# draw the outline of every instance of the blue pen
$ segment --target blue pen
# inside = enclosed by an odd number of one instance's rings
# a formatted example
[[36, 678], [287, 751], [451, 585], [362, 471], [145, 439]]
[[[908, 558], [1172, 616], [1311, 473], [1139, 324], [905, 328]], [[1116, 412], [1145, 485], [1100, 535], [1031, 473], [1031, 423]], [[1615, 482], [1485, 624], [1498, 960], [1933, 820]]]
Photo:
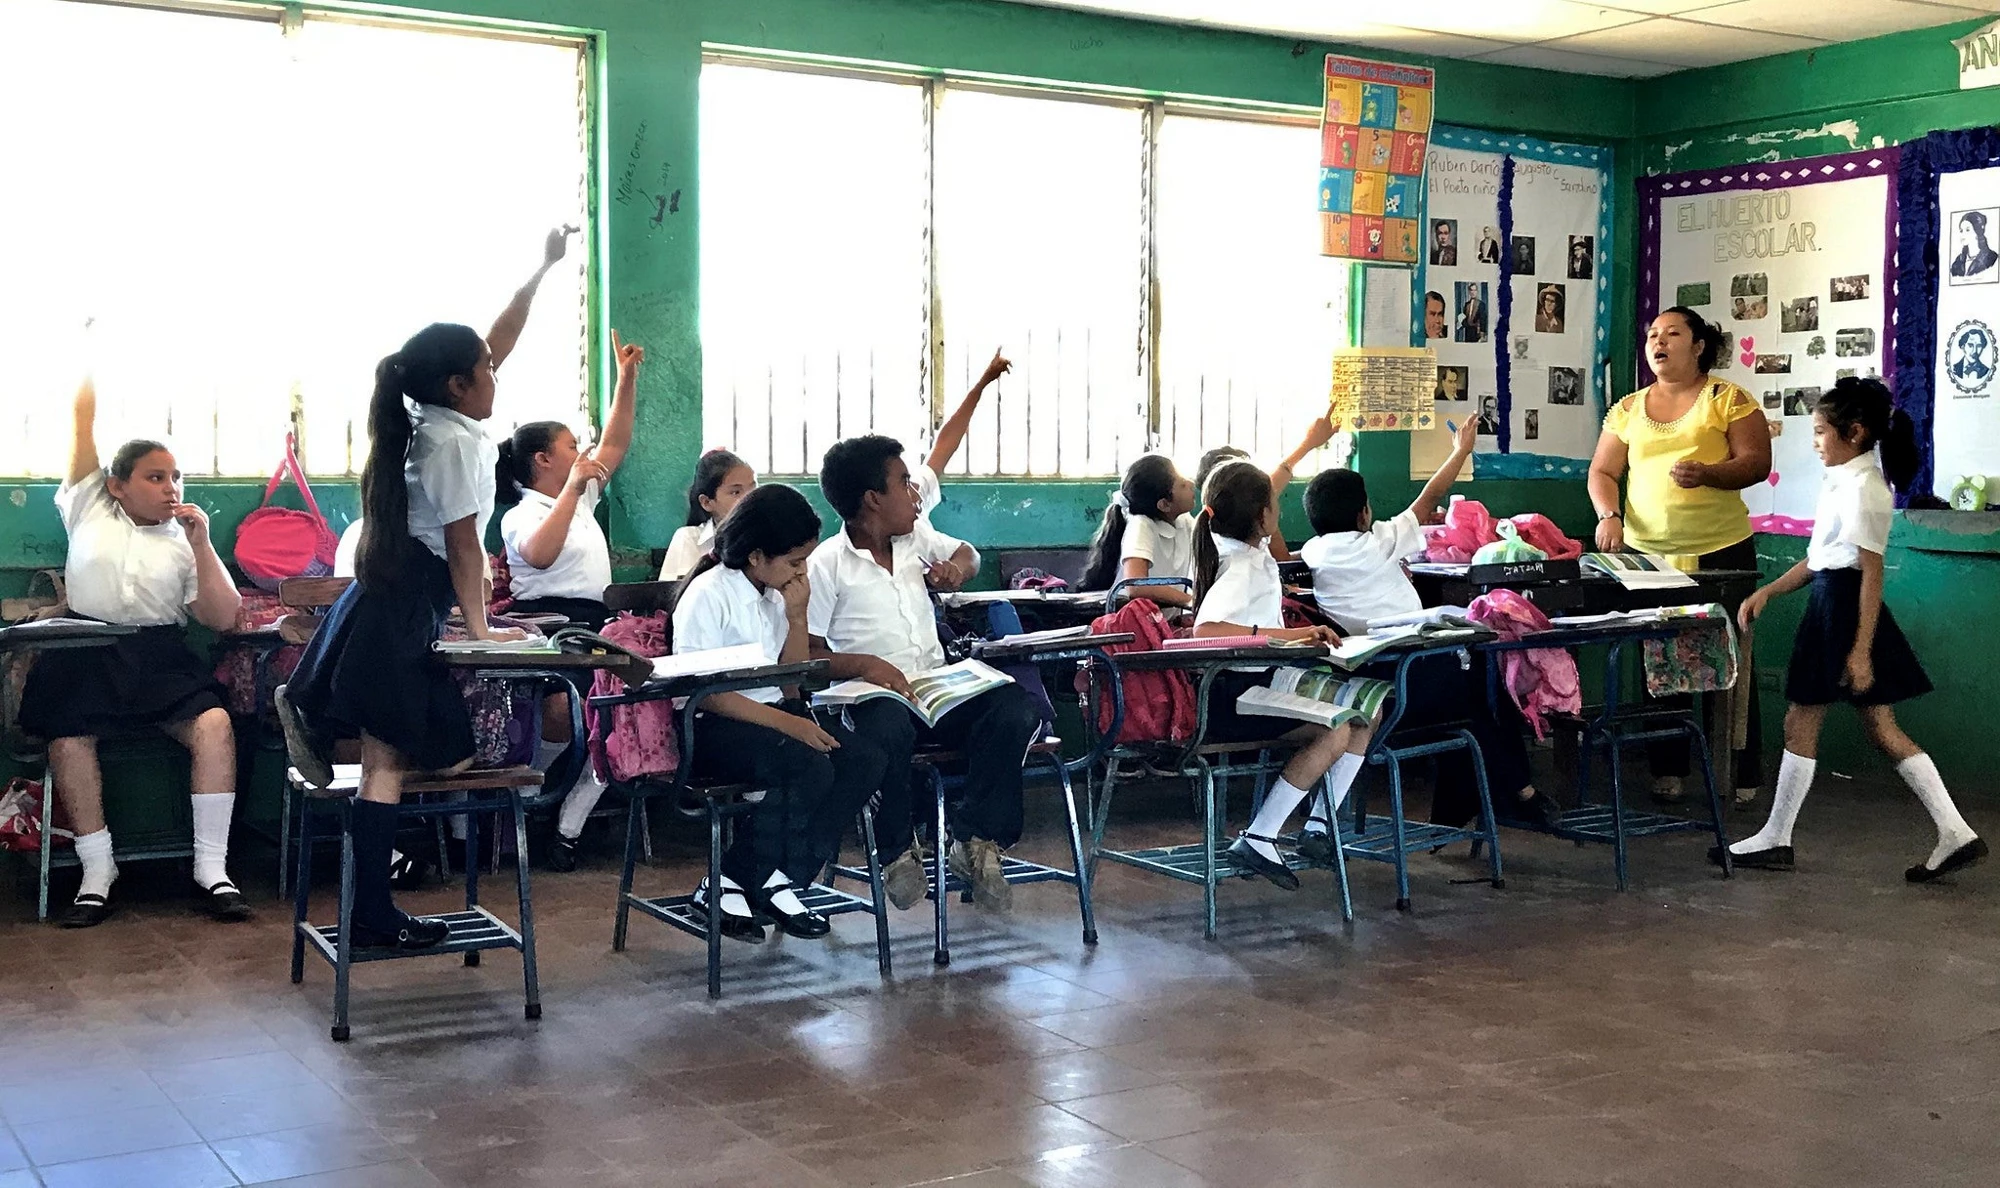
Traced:
[[1448, 432], [1456, 434], [1457, 428], [1454, 422], [1448, 419], [1445, 423]]

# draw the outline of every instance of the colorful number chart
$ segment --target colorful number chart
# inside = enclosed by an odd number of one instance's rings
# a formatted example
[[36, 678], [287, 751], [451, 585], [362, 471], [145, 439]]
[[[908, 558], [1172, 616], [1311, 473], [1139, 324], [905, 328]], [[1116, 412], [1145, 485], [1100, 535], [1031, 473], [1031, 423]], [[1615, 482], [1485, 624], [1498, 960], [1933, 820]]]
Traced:
[[1326, 59], [1319, 200], [1322, 228], [1322, 255], [1414, 265], [1420, 256], [1426, 153], [1433, 116], [1434, 72], [1426, 68], [1329, 55]]

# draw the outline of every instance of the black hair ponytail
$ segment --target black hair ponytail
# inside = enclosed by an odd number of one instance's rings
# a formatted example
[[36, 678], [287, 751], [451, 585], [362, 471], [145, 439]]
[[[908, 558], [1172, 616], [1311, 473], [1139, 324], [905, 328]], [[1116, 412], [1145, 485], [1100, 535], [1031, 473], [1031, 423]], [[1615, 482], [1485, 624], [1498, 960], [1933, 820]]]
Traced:
[[561, 421], [535, 421], [518, 426], [510, 437], [499, 442], [495, 491], [496, 503], [505, 507], [518, 502], [524, 489], [532, 486], [537, 478], [534, 472], [536, 455], [551, 451], [559, 433], [568, 427]]
[[1219, 535], [1247, 543], [1254, 543], [1253, 538], [1272, 497], [1270, 477], [1252, 463], [1230, 460], [1213, 471], [1203, 492], [1203, 506], [1195, 521], [1194, 544], [1195, 580], [1195, 603], [1198, 607], [1219, 576], [1219, 551], [1214, 538]]
[[1092, 544], [1080, 588], [1087, 590], [1109, 589], [1117, 580], [1121, 561], [1122, 539], [1131, 516], [1139, 515], [1165, 522], [1167, 518], [1159, 510], [1159, 502], [1172, 499], [1178, 474], [1171, 460], [1163, 455], [1148, 453], [1131, 463], [1123, 475], [1119, 489], [1112, 495]]
[[741, 458], [728, 450], [717, 448], [703, 453], [698, 459], [694, 476], [687, 491], [688, 507], [686, 526], [695, 527], [708, 523], [711, 517], [700, 501], [704, 498], [713, 499], [728, 474], [736, 468], [748, 466]]
[[408, 531], [408, 491], [404, 471], [414, 430], [404, 397], [419, 403], [451, 407], [450, 377], [469, 377], [477, 366], [484, 343], [477, 331], [459, 324], [435, 323], [416, 333], [400, 350], [379, 361], [368, 409], [369, 451], [360, 482], [364, 524], [356, 556], [356, 576], [365, 584], [393, 585], [404, 579], [413, 539]]
[[1865, 436], [1860, 446], [1864, 451], [1880, 446], [1880, 460], [1885, 479], [1897, 491], [1905, 491], [1921, 465], [1913, 420], [1903, 409], [1896, 408], [1888, 388], [1877, 378], [1848, 376], [1839, 380], [1815, 403], [1815, 410], [1840, 437], [1847, 439], [1858, 425]]
[[696, 578], [719, 565], [740, 571], [748, 566], [752, 554], [761, 553], [769, 559], [818, 541], [823, 521], [804, 496], [794, 488], [781, 484], [762, 485], [745, 495], [718, 527], [713, 549], [700, 560], [674, 596], [676, 604]]
[[1700, 314], [1687, 306], [1677, 305], [1662, 311], [1662, 315], [1673, 314], [1683, 318], [1695, 343], [1698, 369], [1705, 374], [1714, 369], [1720, 361], [1723, 342], [1723, 332], [1719, 325], [1709, 322]]

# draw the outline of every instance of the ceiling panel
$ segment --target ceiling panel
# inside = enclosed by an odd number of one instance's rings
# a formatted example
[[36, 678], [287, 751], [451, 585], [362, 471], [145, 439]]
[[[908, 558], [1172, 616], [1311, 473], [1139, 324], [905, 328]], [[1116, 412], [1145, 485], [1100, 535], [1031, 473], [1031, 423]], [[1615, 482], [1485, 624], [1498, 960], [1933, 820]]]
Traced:
[[1726, 28], [1673, 18], [1653, 18], [1639, 23], [1575, 36], [1550, 43], [1549, 47], [1610, 56], [1664, 62], [1686, 67], [1709, 66], [1798, 50], [1812, 49], [1827, 44], [1825, 40]]
[[1544, 69], [1565, 73], [1625, 77], [1657, 77], [1683, 68], [1679, 65], [1609, 57], [1564, 50], [1545, 45], [1509, 46], [1481, 56], [1477, 60], [1499, 64]]
[[1685, 19], [1737, 29], [1790, 34], [1836, 41], [1853, 40], [1981, 16], [1974, 10], [1910, 3], [1905, 0], [1811, 0], [1810, 4], [1796, 0], [1738, 0], [1684, 14]]

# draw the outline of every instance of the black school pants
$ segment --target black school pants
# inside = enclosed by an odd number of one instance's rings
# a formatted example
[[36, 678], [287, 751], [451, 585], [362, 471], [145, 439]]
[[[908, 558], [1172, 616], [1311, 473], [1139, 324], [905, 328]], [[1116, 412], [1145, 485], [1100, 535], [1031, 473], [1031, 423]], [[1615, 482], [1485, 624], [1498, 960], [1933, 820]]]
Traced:
[[[694, 731], [693, 768], [703, 778], [752, 784], [765, 790], [765, 797], [738, 825], [722, 859], [722, 873], [746, 889], [759, 889], [778, 871], [796, 886], [810, 884], [836, 853], [843, 833], [882, 783], [886, 757], [881, 747], [830, 719], [819, 724], [842, 745], [824, 753], [773, 729], [714, 714], [698, 714]], [[790, 702], [778, 707], [801, 717], [810, 716], [802, 703]]]
[[[1739, 788], [1760, 787], [1763, 781], [1760, 695], [1753, 673], [1746, 673], [1748, 719], [1744, 748], [1735, 754], [1735, 786]], [[1647, 749], [1650, 768], [1655, 777], [1686, 777], [1691, 771], [1691, 746], [1685, 738], [1670, 738], [1649, 743]], [[1699, 557], [1699, 569], [1755, 571], [1758, 567], [1754, 536], [1736, 544]], [[1692, 709], [1694, 703], [1691, 695], [1677, 694], [1649, 700], [1654, 708]], [[1711, 748], [1729, 744], [1726, 737], [1720, 740], [1710, 738]], [[1732, 615], [1736, 613], [1737, 603], [1725, 607]], [[1720, 792], [1727, 795], [1732, 789], [1722, 788]]]
[[899, 702], [881, 697], [849, 707], [854, 732], [870, 739], [887, 755], [877, 827], [878, 852], [888, 862], [911, 846], [915, 814], [932, 815], [929, 788], [913, 781], [909, 758], [919, 746], [954, 751], [963, 755], [965, 779], [948, 811], [951, 828], [958, 839], [984, 838], [1006, 849], [1019, 841], [1023, 828], [1022, 770], [1028, 747], [1042, 732], [1042, 714], [1033, 697], [1018, 685], [1010, 684], [983, 694], [946, 714], [935, 727], [928, 727]]

